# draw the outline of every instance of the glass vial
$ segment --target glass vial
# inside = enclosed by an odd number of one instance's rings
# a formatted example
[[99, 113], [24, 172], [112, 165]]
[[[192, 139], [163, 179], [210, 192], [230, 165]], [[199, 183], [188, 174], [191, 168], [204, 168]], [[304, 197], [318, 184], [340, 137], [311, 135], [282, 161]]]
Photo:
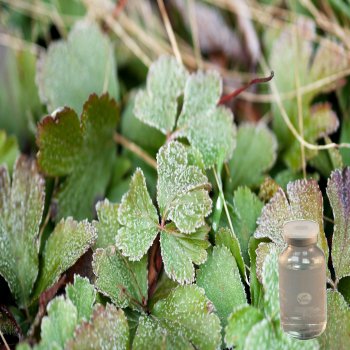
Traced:
[[323, 251], [316, 245], [319, 231], [319, 227], [316, 222], [307, 220], [295, 220], [287, 222], [284, 226], [283, 233], [284, 239], [288, 245], [279, 256], [279, 288], [281, 323], [282, 329], [291, 336], [301, 339], [310, 339], [318, 336], [326, 329], [327, 315], [326, 292], [326, 263]]

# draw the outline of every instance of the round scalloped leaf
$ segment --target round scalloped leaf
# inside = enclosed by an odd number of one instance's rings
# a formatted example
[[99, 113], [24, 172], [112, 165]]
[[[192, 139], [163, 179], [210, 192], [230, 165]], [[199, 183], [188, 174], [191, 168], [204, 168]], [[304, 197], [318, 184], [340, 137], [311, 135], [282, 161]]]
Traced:
[[134, 112], [137, 118], [147, 124], [156, 128], [165, 134], [171, 133], [175, 125], [178, 107], [177, 98], [182, 94], [188, 74], [186, 70], [181, 64], [177, 62], [175, 58], [170, 56], [162, 56], [155, 62], [151, 66], [148, 73], [146, 86], [146, 90], [139, 91], [135, 99], [135, 105]]
[[123, 255], [128, 256], [130, 260], [140, 260], [147, 252], [156, 237], [159, 230], [158, 217], [157, 211], [154, 206], [147, 190], [145, 178], [141, 169], [138, 168], [135, 172], [131, 180], [129, 191], [122, 197], [121, 203], [118, 209], [118, 220], [121, 226], [116, 237], [116, 246], [123, 251]]
[[44, 179], [39, 175], [36, 163], [22, 156], [17, 161], [14, 168], [13, 178], [11, 183], [9, 174], [5, 166], [0, 168], [0, 273], [7, 282], [17, 302], [21, 306], [26, 305], [38, 274], [38, 255], [39, 249], [37, 240], [44, 207], [45, 189]]
[[157, 198], [162, 220], [172, 220], [180, 231], [184, 233], [189, 233], [193, 232], [198, 228], [205, 225], [205, 217], [211, 213], [212, 202], [209, 196], [208, 191], [210, 185], [207, 178], [202, 169], [195, 165], [191, 164], [194, 158], [191, 149], [174, 140], [162, 147], [157, 155], [158, 176], [157, 189]]
[[240, 276], [236, 262], [229, 249], [224, 246], [215, 246], [212, 252], [208, 257], [207, 261], [197, 270], [196, 279], [196, 284], [200, 287], [204, 288], [206, 296], [214, 305], [223, 327], [226, 325], [228, 316], [236, 306], [247, 303], [245, 291]]
[[90, 322], [85, 322], [77, 328], [74, 334], [74, 339], [67, 344], [66, 350], [112, 350], [124, 350], [129, 348], [129, 328], [127, 319], [123, 311], [117, 308], [111, 304], [107, 304], [106, 307], [100, 305], [96, 305]]
[[62, 40], [51, 44], [46, 54], [42, 56], [39, 62], [37, 72], [37, 79], [41, 100], [48, 105], [48, 110], [51, 112], [60, 107], [66, 106], [70, 107], [81, 114], [83, 104], [91, 93], [95, 93], [100, 94], [108, 91], [112, 97], [118, 98], [118, 85], [115, 73], [116, 69], [116, 65], [113, 51], [113, 47], [107, 36], [103, 34], [96, 23], [86, 21], [77, 23], [68, 36], [67, 41]]

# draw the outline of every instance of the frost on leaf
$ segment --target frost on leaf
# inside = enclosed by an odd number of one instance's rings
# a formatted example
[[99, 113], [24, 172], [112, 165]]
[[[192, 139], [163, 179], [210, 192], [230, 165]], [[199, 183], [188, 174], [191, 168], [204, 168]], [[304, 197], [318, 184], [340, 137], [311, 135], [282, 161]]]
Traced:
[[244, 349], [244, 343], [247, 336], [253, 326], [265, 318], [263, 314], [260, 310], [250, 305], [246, 304], [235, 307], [227, 320], [227, 325], [225, 329], [225, 342], [227, 347], [231, 347], [235, 346], [235, 349]]
[[95, 287], [103, 294], [107, 296], [119, 307], [123, 307], [124, 308], [128, 306], [138, 310], [146, 304], [147, 300], [148, 281], [147, 280], [147, 255], [139, 261], [134, 262], [130, 261], [122, 255], [120, 251], [113, 246], [111, 246], [104, 249], [97, 249], [93, 257], [93, 271], [96, 276]]
[[7, 136], [6, 132], [2, 130], [0, 130], [0, 164], [3, 165], [7, 164], [6, 165], [9, 171], [11, 172], [13, 168], [15, 161], [17, 158], [20, 152], [19, 153], [19, 148], [17, 140], [15, 136]]
[[328, 316], [326, 331], [318, 338], [322, 349], [334, 349], [345, 350], [349, 348], [350, 344], [350, 309], [344, 298], [338, 291], [327, 290], [327, 318]]
[[186, 136], [192, 145], [200, 151], [203, 156], [204, 163], [207, 168], [213, 166], [217, 163], [219, 156], [224, 161], [231, 159], [235, 145], [236, 129], [233, 123], [233, 116], [231, 111], [224, 106], [216, 107], [222, 93], [222, 79], [216, 71], [209, 71], [206, 73], [200, 71], [190, 76], [187, 80], [184, 95], [184, 101], [181, 113], [179, 117], [177, 126], [180, 134]]
[[43, 172], [50, 176], [66, 176], [57, 195], [58, 205], [58, 214], [57, 219], [71, 215], [77, 219], [91, 218], [93, 214], [93, 204], [97, 197], [104, 195], [111, 173], [115, 157], [115, 150], [113, 138], [114, 129], [117, 123], [119, 114], [116, 102], [106, 94], [101, 96], [92, 95], [84, 105], [83, 111], [80, 119], [72, 109], [66, 108], [57, 113], [54, 117], [50, 116], [44, 118], [38, 126], [37, 143], [39, 148], [38, 159], [39, 165]]
[[56, 226], [54, 230], [49, 237], [44, 248], [42, 257], [40, 273], [35, 290], [35, 296], [39, 296], [40, 293], [44, 291], [56, 282], [62, 273], [70, 267], [92, 246], [96, 239], [96, 232], [93, 226], [86, 221], [78, 222], [69, 217], [69, 218], [60, 221]]
[[100, 94], [107, 91], [113, 98], [118, 98], [119, 91], [117, 80], [115, 75], [116, 65], [113, 51], [113, 47], [107, 36], [103, 34], [96, 24], [87, 22], [78, 22], [68, 35], [67, 41], [63, 41], [55, 42], [49, 46], [47, 53], [40, 58], [37, 71], [37, 82], [39, 89], [41, 100], [47, 104], [49, 113], [60, 107], [67, 106], [81, 114], [83, 104], [91, 93]]
[[350, 275], [350, 168], [346, 167], [343, 171], [339, 170], [334, 171], [328, 180], [327, 189], [327, 194], [333, 211], [334, 219], [334, 231], [332, 241], [332, 261], [337, 280]]
[[241, 276], [245, 276], [245, 279], [248, 280], [246, 274], [245, 268], [245, 264], [243, 259], [240, 244], [235, 234], [235, 233], [230, 232], [232, 231], [227, 227], [223, 227], [218, 230], [218, 231], [215, 236], [215, 242], [217, 246], [222, 245], [226, 246], [230, 251], [233, 256], [234, 257], [238, 267], [241, 274]]
[[187, 283], [191, 283], [194, 281], [195, 271], [193, 264], [200, 265], [207, 259], [207, 254], [206, 250], [210, 244], [207, 239], [210, 228], [206, 225], [200, 228], [195, 232], [191, 234], [183, 234], [177, 230], [174, 224], [171, 223], [166, 225], [164, 231], [161, 233], [160, 238], [161, 254], [164, 265], [164, 270], [169, 277], [181, 284]]
[[312, 179], [300, 180], [288, 183], [286, 194], [280, 188], [262, 210], [261, 215], [257, 222], [258, 226], [254, 234], [255, 238], [269, 238], [281, 248], [285, 244], [282, 236], [284, 223], [289, 220], [300, 219], [315, 220], [319, 225], [320, 233], [318, 239], [318, 244], [324, 252], [326, 256], [326, 262], [328, 255], [328, 247], [323, 225], [323, 199], [322, 194], [316, 181]]
[[17, 302], [21, 306], [26, 305], [28, 301], [35, 281], [38, 274], [38, 253], [39, 249], [37, 239], [44, 206], [45, 186], [43, 178], [39, 174], [35, 162], [28, 159], [22, 156], [17, 161], [14, 168], [12, 183], [6, 167], [0, 166], [0, 273], [7, 282]]
[[180, 286], [173, 290], [166, 298], [161, 300], [156, 303], [149, 317], [145, 316], [140, 316], [140, 323], [136, 332], [133, 347], [135, 350], [148, 348], [157, 349], [199, 349], [208, 350], [219, 348], [221, 341], [220, 328], [220, 322], [218, 317], [212, 312], [213, 307], [204, 294], [204, 290], [194, 285], [188, 286]]
[[94, 246], [95, 249], [100, 248], [105, 248], [111, 245], [115, 244], [116, 237], [120, 226], [118, 219], [118, 210], [119, 204], [112, 203], [107, 199], [103, 200], [105, 201], [101, 201], [96, 204], [96, 209], [98, 221], [93, 221], [93, 224], [97, 231], [97, 239]]
[[77, 321], [79, 322], [83, 320], [88, 321], [92, 313], [93, 305], [95, 301], [96, 293], [94, 286], [90, 284], [89, 280], [78, 275], [74, 275], [74, 284], [69, 284], [66, 288], [66, 295], [69, 300], [73, 303], [77, 310]]
[[132, 260], [139, 260], [147, 253], [148, 249], [152, 244], [159, 230], [158, 225], [159, 220], [156, 208], [154, 206], [147, 190], [145, 179], [141, 169], [137, 169], [131, 180], [129, 191], [124, 195], [118, 210], [118, 219], [121, 226], [116, 237], [116, 246], [123, 251], [123, 255], [127, 256]]
[[196, 282], [198, 286], [203, 288], [207, 297], [214, 305], [221, 322], [222, 326], [226, 325], [228, 316], [234, 308], [247, 302], [244, 287], [242, 283], [236, 262], [229, 249], [224, 246], [215, 246], [205, 263], [201, 266], [196, 275]]
[[[274, 81], [278, 90], [281, 94], [295, 91], [295, 77], [298, 73], [301, 88], [314, 83], [318, 80], [331, 76], [345, 69], [349, 63], [343, 47], [327, 38], [321, 40], [315, 53], [313, 50], [315, 35], [315, 24], [309, 20], [298, 21], [298, 26], [285, 26], [271, 48], [270, 65], [274, 69], [275, 75]], [[338, 86], [334, 83], [330, 83], [302, 95], [302, 112], [304, 123], [304, 136], [307, 141], [313, 143], [322, 136], [330, 134], [338, 129], [338, 118], [327, 103], [316, 108], [312, 106], [313, 100], [319, 93], [332, 90]], [[300, 145], [288, 128], [283, 120], [278, 106], [273, 104], [273, 126], [281, 147], [283, 159], [288, 166], [296, 170], [301, 169]], [[299, 130], [297, 95], [295, 97], [283, 100], [283, 105], [293, 125]], [[309, 159], [315, 155], [316, 151], [305, 150], [306, 159]], [[285, 73], [288, 66], [288, 74]]]
[[241, 185], [252, 187], [258, 186], [263, 180], [265, 173], [272, 167], [275, 162], [277, 154], [277, 142], [275, 136], [268, 128], [265, 124], [261, 123], [257, 125], [247, 123], [240, 126], [237, 133], [237, 144], [232, 158], [229, 163], [229, 166], [231, 175], [226, 184], [228, 189], [234, 189]]
[[[233, 120], [233, 116], [230, 110], [222, 106], [216, 107], [222, 92], [222, 81], [218, 73], [214, 71], [209, 71], [205, 73], [200, 71], [191, 75], [173, 58], [164, 55], [152, 65], [148, 74], [146, 90], [140, 92], [136, 95], [134, 112], [137, 118], [149, 125], [161, 130], [164, 134], [168, 135], [174, 132], [174, 137], [185, 136], [193, 146], [200, 151], [206, 168], [214, 166], [220, 157], [225, 161], [230, 159], [235, 146], [236, 129]], [[181, 112], [178, 119], [176, 130], [175, 125], [179, 107], [178, 98], [183, 95], [184, 100]]]
[[124, 350], [129, 348], [129, 328], [127, 319], [123, 311], [117, 308], [111, 304], [107, 304], [106, 307], [100, 305], [96, 305], [90, 322], [85, 322], [77, 328], [74, 334], [74, 339], [70, 340], [67, 345], [66, 350], [112, 350]]
[[256, 222], [260, 215], [262, 210], [263, 204], [256, 195], [252, 192], [246, 187], [240, 187], [234, 192], [233, 205], [233, 215], [232, 222], [235, 233], [239, 241], [245, 263], [249, 266], [250, 262], [248, 251], [248, 247], [249, 241], [254, 232], [256, 228]]
[[177, 98], [182, 94], [188, 74], [186, 70], [174, 57], [167, 56], [163, 56], [151, 65], [148, 73], [146, 86], [146, 90], [140, 92], [136, 95], [135, 106], [134, 110], [136, 117], [145, 123], [158, 129], [165, 134], [170, 133], [173, 129], [175, 125], [178, 107]]
[[61, 296], [54, 298], [48, 305], [47, 310], [48, 315], [43, 318], [41, 326], [41, 341], [38, 348], [52, 350], [64, 349], [67, 340], [73, 337], [74, 331], [77, 324], [77, 310], [71, 301]]
[[160, 150], [157, 156], [158, 179], [157, 186], [157, 198], [161, 216], [163, 221], [168, 220], [172, 220], [180, 231], [184, 233], [190, 233], [194, 231], [205, 224], [205, 217], [209, 215], [211, 211], [212, 202], [209, 196], [208, 191], [210, 184], [204, 172], [198, 165], [197, 157], [190, 153], [194, 151], [176, 141], [163, 146]]

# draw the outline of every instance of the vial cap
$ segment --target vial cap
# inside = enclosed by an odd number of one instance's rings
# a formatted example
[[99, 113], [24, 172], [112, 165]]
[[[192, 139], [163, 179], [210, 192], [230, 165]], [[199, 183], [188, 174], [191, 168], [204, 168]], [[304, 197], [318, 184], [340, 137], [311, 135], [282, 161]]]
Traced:
[[317, 222], [310, 220], [293, 220], [285, 223], [283, 229], [283, 233], [284, 239], [288, 244], [296, 246], [305, 246], [317, 243], [319, 228], [319, 226]]

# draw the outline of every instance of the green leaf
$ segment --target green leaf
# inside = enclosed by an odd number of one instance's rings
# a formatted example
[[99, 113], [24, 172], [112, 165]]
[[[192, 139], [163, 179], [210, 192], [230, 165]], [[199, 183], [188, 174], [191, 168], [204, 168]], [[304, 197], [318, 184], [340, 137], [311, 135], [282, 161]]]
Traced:
[[104, 350], [124, 350], [129, 348], [129, 328], [127, 320], [123, 311], [117, 308], [111, 304], [107, 304], [105, 308], [101, 305], [96, 305], [92, 318], [90, 322], [85, 322], [76, 329], [74, 336], [74, 340], [69, 341], [66, 348], [68, 350], [97, 350], [95, 349]]
[[249, 266], [250, 262], [248, 252], [248, 248], [249, 240], [253, 234], [256, 228], [256, 222], [260, 215], [263, 205], [257, 196], [246, 187], [240, 187], [234, 192], [233, 205], [233, 218], [232, 222], [235, 233], [239, 241], [245, 263]]
[[123, 251], [123, 255], [128, 256], [132, 260], [140, 260], [145, 255], [152, 244], [159, 230], [158, 217], [157, 211], [154, 206], [147, 190], [145, 179], [142, 170], [138, 168], [131, 179], [130, 189], [123, 197], [118, 210], [118, 219], [121, 225], [116, 238], [116, 246]]
[[212, 202], [209, 196], [208, 191], [210, 185], [207, 178], [201, 168], [197, 166], [198, 163], [193, 164], [193, 151], [180, 143], [175, 141], [167, 144], [161, 148], [157, 156], [158, 173], [157, 194], [158, 203], [163, 222], [164, 220], [172, 220], [180, 231], [184, 233], [189, 233], [193, 232], [198, 228], [205, 225], [205, 217], [211, 213]]
[[210, 228], [206, 225], [200, 228], [195, 232], [191, 234], [183, 234], [176, 229], [175, 225], [171, 223], [165, 226], [164, 231], [161, 233], [160, 238], [161, 254], [164, 265], [164, 270], [170, 278], [181, 284], [187, 283], [191, 283], [194, 281], [195, 271], [193, 264], [200, 265], [207, 259], [207, 254], [206, 250], [210, 244], [207, 239]]
[[[304, 19], [295, 26], [286, 25], [281, 31], [278, 37], [274, 42], [271, 50], [270, 65], [274, 69], [275, 75], [274, 81], [280, 94], [289, 93], [295, 90], [295, 78], [298, 74], [300, 87], [310, 85], [321, 79], [334, 75], [345, 69], [348, 65], [347, 59], [342, 46], [325, 38], [320, 41], [315, 54], [314, 49], [314, 41], [316, 37], [315, 24], [310, 20]], [[329, 105], [324, 105], [315, 109], [311, 106], [314, 99], [320, 92], [327, 92], [336, 88], [338, 84], [328, 83], [319, 88], [313, 89], [302, 96], [303, 133], [306, 141], [314, 143], [322, 136], [332, 133], [337, 129], [339, 123], [335, 114], [330, 109]], [[274, 103], [272, 112], [274, 116], [273, 121], [273, 127], [278, 139], [282, 153], [282, 157], [287, 165], [295, 170], [301, 169], [302, 165], [301, 158], [301, 150], [299, 142], [289, 130], [281, 115], [280, 110]], [[295, 128], [299, 130], [297, 95], [284, 100], [283, 105], [286, 112]], [[313, 158], [318, 152], [306, 150], [305, 154], [307, 159]], [[285, 73], [288, 66], [288, 74]]]
[[111, 245], [114, 245], [118, 231], [120, 227], [118, 220], [118, 212], [119, 204], [111, 203], [106, 199], [103, 201], [101, 201], [96, 204], [96, 209], [98, 221], [93, 221], [93, 224], [97, 231], [97, 239], [94, 246], [94, 249], [101, 248], [105, 248]]
[[114, 129], [118, 119], [118, 109], [116, 103], [106, 95], [98, 96], [93, 94], [85, 104], [80, 121], [77, 115], [73, 110], [66, 108], [58, 112], [54, 117], [48, 116], [38, 126], [37, 142], [39, 149], [38, 158], [39, 166], [48, 176], [66, 176], [57, 196], [58, 204], [58, 219], [72, 215], [76, 219], [92, 218], [94, 203], [99, 196], [103, 196], [109, 181], [115, 157], [115, 148], [113, 138]]
[[95, 303], [96, 292], [93, 285], [91, 285], [89, 281], [85, 276], [84, 278], [78, 275], [74, 275], [74, 284], [69, 284], [66, 288], [66, 295], [68, 299], [72, 301], [77, 310], [77, 321], [80, 322], [83, 320], [88, 321], [91, 317], [94, 301]]
[[156, 303], [150, 316], [141, 316], [132, 349], [200, 349], [204, 350], [209, 349], [215, 349], [219, 347], [221, 341], [220, 328], [220, 322], [218, 318], [212, 311], [212, 306], [207, 298], [205, 297], [204, 290], [194, 285], [188, 286], [180, 286], [173, 290], [166, 299], [161, 300]]
[[130, 306], [136, 309], [139, 309], [146, 305], [147, 299], [148, 280], [147, 279], [147, 255], [139, 261], [135, 262], [130, 261], [122, 255], [120, 251], [113, 246], [111, 246], [104, 249], [97, 249], [93, 256], [93, 271], [96, 276], [95, 287], [103, 294], [107, 296], [119, 307], [125, 307]]
[[146, 90], [138, 92], [136, 96], [134, 112], [137, 118], [149, 125], [156, 128], [165, 134], [170, 133], [173, 129], [175, 125], [178, 107], [177, 102], [177, 98], [182, 94], [188, 74], [186, 70], [174, 57], [166, 56], [162, 56], [155, 62], [151, 66], [148, 73], [146, 86]]
[[60, 221], [56, 226], [54, 230], [49, 237], [47, 241], [42, 255], [41, 268], [35, 290], [35, 296], [37, 296], [55, 283], [59, 279], [60, 275], [70, 267], [92, 246], [96, 239], [96, 232], [93, 226], [86, 221], [78, 222], [69, 217], [69, 218]]
[[222, 81], [220, 75], [215, 71], [209, 71], [205, 73], [200, 71], [195, 74], [191, 75], [187, 80], [184, 93], [184, 101], [181, 114], [180, 114], [177, 125], [181, 135], [186, 136], [192, 145], [200, 151], [206, 168], [213, 167], [221, 156], [225, 162], [231, 159], [235, 145], [236, 129], [233, 123], [233, 116], [231, 111], [223, 106], [216, 107], [222, 93]]
[[277, 143], [274, 134], [269, 130], [265, 124], [260, 123], [256, 125], [252, 124], [243, 124], [238, 128], [237, 137], [237, 144], [232, 158], [229, 163], [229, 166], [231, 175], [226, 185], [229, 189], [234, 189], [241, 185], [252, 187], [256, 187], [262, 182], [264, 175], [273, 165], [276, 159], [277, 151]]
[[116, 66], [112, 45], [107, 36], [103, 34], [96, 24], [86, 21], [77, 23], [68, 35], [67, 41], [62, 41], [51, 43], [47, 52], [40, 60], [37, 72], [37, 79], [41, 100], [46, 103], [50, 112], [60, 107], [68, 106], [81, 114], [83, 104], [91, 93], [101, 94], [108, 91], [112, 97], [118, 98], [119, 90], [115, 74]]
[[0, 130], [0, 163], [1, 165], [6, 164], [7, 168], [11, 171], [12, 171], [15, 161], [19, 155], [19, 148], [16, 137], [14, 136], [7, 136], [6, 132], [2, 130]]
[[253, 326], [259, 322], [264, 319], [264, 315], [256, 308], [250, 305], [244, 304], [246, 305], [240, 305], [235, 308], [234, 309], [228, 318], [227, 323], [225, 330], [225, 342], [228, 347], [234, 347], [238, 349], [243, 349], [246, 338]]
[[346, 276], [350, 276], [350, 167], [348, 167], [343, 170], [337, 170], [333, 172], [328, 180], [327, 187], [327, 194], [333, 211], [334, 221], [334, 231], [332, 241], [332, 261], [337, 280], [338, 280]]
[[234, 257], [237, 264], [242, 277], [243, 275], [246, 280], [247, 280], [247, 278], [245, 270], [245, 264], [243, 259], [239, 241], [238, 240], [234, 232], [233, 234], [230, 229], [226, 227], [219, 229], [215, 236], [215, 241], [216, 245], [222, 245], [226, 246]]
[[350, 344], [350, 310], [349, 306], [346, 302], [343, 297], [339, 292], [335, 291], [327, 290], [327, 326], [325, 331], [319, 338], [319, 342], [323, 350], [324, 349], [334, 349], [345, 350], [349, 348]]
[[196, 282], [198, 286], [204, 288], [206, 296], [214, 305], [223, 327], [227, 325], [227, 318], [234, 308], [247, 302], [245, 291], [240, 276], [235, 259], [230, 252], [225, 246], [216, 246], [213, 249], [207, 260], [199, 269], [196, 276]]
[[268, 203], [263, 207], [261, 215], [257, 222], [258, 226], [254, 234], [255, 238], [269, 238], [280, 247], [285, 245], [282, 234], [284, 223], [289, 220], [300, 219], [315, 220], [319, 225], [320, 233], [318, 239], [318, 244], [325, 254], [327, 262], [328, 256], [328, 247], [323, 225], [323, 199], [322, 194], [316, 181], [312, 179], [306, 180], [299, 180], [291, 182], [287, 185], [287, 196], [280, 188]]
[[6, 167], [0, 167], [0, 273], [7, 282], [11, 291], [19, 305], [23, 307], [28, 303], [30, 294], [38, 274], [38, 254], [39, 250], [38, 241], [39, 226], [41, 221], [44, 206], [45, 188], [44, 179], [39, 175], [36, 164], [23, 156], [17, 159], [14, 169], [12, 184]]
[[48, 315], [43, 318], [41, 326], [41, 336], [40, 349], [56, 350], [64, 348], [67, 341], [73, 337], [75, 327], [76, 327], [78, 319], [77, 311], [72, 302], [68, 299], [64, 299], [63, 295], [54, 299], [48, 304], [47, 311]]

